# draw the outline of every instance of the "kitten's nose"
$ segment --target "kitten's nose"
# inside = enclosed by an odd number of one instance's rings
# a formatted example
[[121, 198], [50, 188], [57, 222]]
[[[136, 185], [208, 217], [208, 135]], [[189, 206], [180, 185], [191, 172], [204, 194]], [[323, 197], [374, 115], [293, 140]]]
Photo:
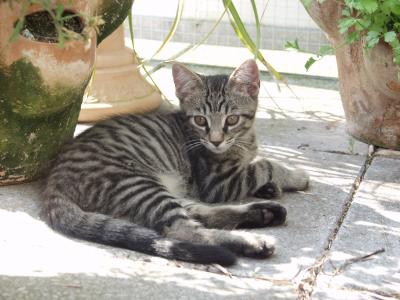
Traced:
[[218, 147], [222, 142], [222, 140], [218, 140], [220, 141], [209, 141], [216, 147]]

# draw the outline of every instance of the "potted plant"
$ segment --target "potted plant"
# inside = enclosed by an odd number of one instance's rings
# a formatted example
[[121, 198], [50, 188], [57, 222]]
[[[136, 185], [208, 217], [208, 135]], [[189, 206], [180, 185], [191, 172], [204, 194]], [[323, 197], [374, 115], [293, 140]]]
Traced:
[[347, 122], [347, 131], [356, 138], [367, 143], [387, 148], [400, 149], [400, 82], [399, 78], [400, 52], [399, 32], [400, 28], [400, 0], [303, 0], [302, 1], [310, 15], [323, 31], [325, 31], [335, 51], [338, 66], [340, 90]]
[[0, 5], [0, 185], [33, 180], [41, 175], [61, 146], [73, 136], [85, 90], [91, 76], [94, 62], [96, 45], [121, 24], [126, 17], [132, 4], [132, 0], [120, 1], [94, 1], [72, 0], [57, 1], [45, 0], [31, 0], [9, 1], [1, 0]]

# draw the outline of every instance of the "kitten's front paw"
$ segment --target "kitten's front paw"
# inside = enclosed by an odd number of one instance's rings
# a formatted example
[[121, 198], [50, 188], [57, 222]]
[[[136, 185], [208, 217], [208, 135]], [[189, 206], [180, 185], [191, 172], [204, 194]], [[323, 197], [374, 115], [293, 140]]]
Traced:
[[239, 224], [238, 228], [259, 228], [269, 226], [274, 226], [283, 224], [285, 222], [287, 213], [286, 209], [281, 205], [275, 202], [269, 201], [264, 201], [262, 202], [250, 203], [246, 205], [246, 209], [244, 220]]
[[272, 182], [269, 182], [262, 186], [255, 192], [254, 197], [266, 199], [277, 198], [281, 197], [282, 193], [282, 191], [280, 187], [276, 184]]

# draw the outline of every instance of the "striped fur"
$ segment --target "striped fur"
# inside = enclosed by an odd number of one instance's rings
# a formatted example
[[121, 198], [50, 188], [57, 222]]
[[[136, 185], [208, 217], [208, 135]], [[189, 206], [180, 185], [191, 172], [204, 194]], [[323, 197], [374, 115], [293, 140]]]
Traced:
[[[265, 237], [233, 229], [244, 227], [260, 227], [283, 224], [287, 212], [282, 206], [274, 202], [262, 199], [244, 204], [234, 204], [249, 197], [269, 198], [279, 196], [282, 190], [301, 190], [307, 187], [308, 178], [302, 171], [291, 171], [265, 159], [258, 159], [254, 122], [259, 82], [257, 67], [253, 61], [247, 61], [230, 76], [200, 76], [179, 65], [174, 65], [173, 72], [177, 95], [181, 102], [181, 111], [162, 115], [154, 114], [143, 116], [118, 116], [95, 125], [68, 144], [58, 157], [49, 175], [43, 194], [43, 211], [50, 226], [63, 233], [78, 238], [169, 258], [201, 263], [234, 264], [237, 255], [262, 258], [272, 255], [273, 245]], [[226, 118], [231, 115], [240, 116], [237, 124], [228, 127]], [[195, 116], [203, 116], [207, 121], [204, 126], [196, 125]]]

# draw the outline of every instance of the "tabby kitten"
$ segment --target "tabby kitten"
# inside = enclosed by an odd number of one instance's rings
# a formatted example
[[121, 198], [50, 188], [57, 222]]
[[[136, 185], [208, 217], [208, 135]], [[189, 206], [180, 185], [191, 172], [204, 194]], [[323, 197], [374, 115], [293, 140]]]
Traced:
[[69, 236], [168, 258], [203, 263], [234, 264], [237, 255], [264, 259], [273, 253], [274, 246], [263, 236], [231, 229], [280, 225], [286, 220], [286, 209], [275, 202], [261, 199], [243, 204], [237, 203], [250, 197], [267, 198], [279, 196], [282, 190], [305, 190], [309, 179], [303, 171], [292, 171], [263, 158], [256, 158], [257, 146], [254, 125], [260, 83], [257, 65], [253, 60], [247, 60], [230, 75], [204, 76], [192, 72], [180, 64], [173, 65], [173, 76], [176, 88], [176, 94], [180, 101], [180, 111], [167, 114], [154, 114], [143, 116], [128, 115], [115, 117], [97, 124], [74, 139], [59, 155], [48, 177], [43, 194], [43, 211], [46, 219], [51, 227]]

